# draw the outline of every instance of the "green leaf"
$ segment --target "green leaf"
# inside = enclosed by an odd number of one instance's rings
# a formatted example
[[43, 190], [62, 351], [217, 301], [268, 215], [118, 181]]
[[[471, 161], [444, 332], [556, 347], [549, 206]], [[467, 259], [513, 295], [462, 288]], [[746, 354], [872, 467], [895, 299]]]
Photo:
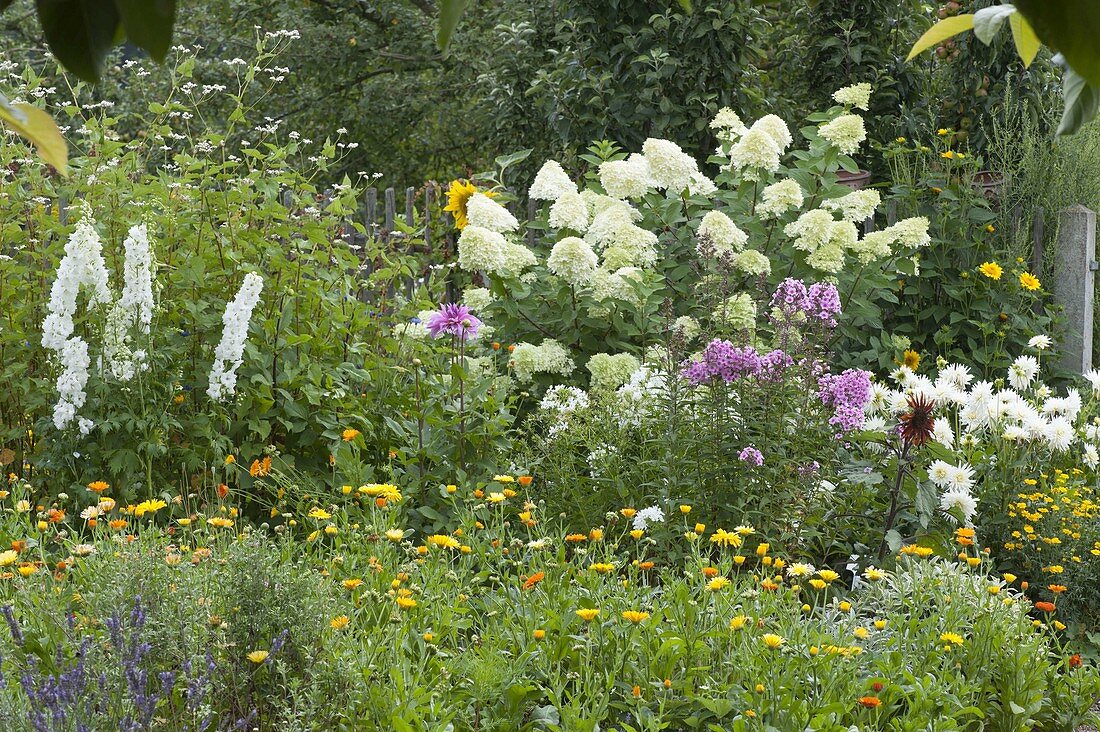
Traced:
[[679, 5], [685, 13], [689, 15], [693, 13], [693, 9], [691, 0], [678, 0]]
[[1100, 106], [1100, 85], [1092, 84], [1074, 69], [1066, 67], [1063, 78], [1064, 112], [1056, 133], [1057, 136], [1072, 135], [1084, 124], [1095, 117]]
[[113, 0], [36, 0], [39, 20], [51, 51], [64, 66], [82, 79], [91, 82], [98, 81], [104, 58], [115, 41], [120, 28], [118, 8]]
[[171, 44], [176, 14], [176, 0], [115, 0], [127, 38], [136, 45], [146, 51], [158, 62], [163, 61]]
[[974, 15], [973, 21], [974, 35], [983, 43], [989, 46], [1003, 22], [1011, 16], [1017, 13], [1015, 6], [1010, 4], [1004, 4], [987, 7], [977, 11]]
[[934, 25], [919, 38], [912, 48], [906, 60], [910, 60], [924, 51], [960, 33], [974, 28], [974, 14], [960, 14], [940, 21]]
[[437, 37], [438, 48], [442, 51], [446, 50], [455, 29], [470, 0], [441, 0], [439, 14], [439, 25]]
[[11, 104], [4, 95], [0, 95], [0, 121], [18, 134], [34, 144], [40, 157], [55, 168], [64, 176], [68, 173], [67, 165], [68, 153], [66, 143], [54, 121], [46, 112], [28, 104]]
[[1096, 44], [1100, 35], [1100, 13], [1095, 0], [1017, 0], [1017, 7], [1026, 17], [1038, 38], [1045, 44], [1062, 53], [1072, 68], [1080, 75], [1096, 86], [1100, 86], [1100, 47]]
[[1023, 60], [1025, 68], [1030, 66], [1041, 47], [1041, 43], [1032, 28], [1023, 15], [1017, 12], [1009, 18], [1010, 27], [1018, 55]]

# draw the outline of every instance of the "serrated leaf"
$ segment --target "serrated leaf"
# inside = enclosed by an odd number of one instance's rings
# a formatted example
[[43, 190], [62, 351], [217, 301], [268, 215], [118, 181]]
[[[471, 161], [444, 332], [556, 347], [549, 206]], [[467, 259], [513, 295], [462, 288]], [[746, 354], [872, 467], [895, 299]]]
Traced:
[[1063, 78], [1064, 111], [1056, 133], [1057, 136], [1071, 135], [1077, 132], [1081, 126], [1095, 117], [1100, 107], [1100, 87], [1092, 84], [1072, 68], [1066, 67]]
[[171, 45], [173, 29], [176, 17], [176, 0], [115, 0], [127, 38], [133, 43], [147, 52], [158, 62], [163, 61]]
[[924, 51], [960, 33], [974, 28], [974, 14], [960, 14], [939, 21], [921, 36], [913, 46], [906, 60], [910, 60]]
[[1018, 54], [1026, 68], [1033, 62], [1041, 46], [1041, 42], [1024, 16], [1018, 12], [1010, 16], [1009, 21], [1015, 46]]
[[470, 0], [441, 0], [439, 7], [439, 25], [437, 37], [437, 44], [440, 51], [446, 51], [454, 31]]
[[1010, 4], [1003, 4], [987, 7], [979, 10], [974, 14], [973, 25], [975, 36], [983, 43], [989, 46], [1003, 22], [1011, 16], [1017, 13], [1015, 6]]
[[36, 0], [39, 20], [51, 51], [64, 67], [86, 81], [93, 82], [98, 80], [104, 58], [116, 39], [120, 26], [118, 9], [113, 0]]
[[68, 155], [66, 143], [53, 119], [44, 111], [28, 104], [10, 104], [6, 97], [0, 94], [0, 121], [18, 134], [34, 144], [40, 157], [63, 175], [68, 175], [67, 163]]

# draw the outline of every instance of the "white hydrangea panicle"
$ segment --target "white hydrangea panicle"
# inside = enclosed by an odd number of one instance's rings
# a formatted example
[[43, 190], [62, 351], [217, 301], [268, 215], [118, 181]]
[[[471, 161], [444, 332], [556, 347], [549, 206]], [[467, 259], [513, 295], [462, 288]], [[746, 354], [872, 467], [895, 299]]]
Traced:
[[534, 200], [555, 201], [566, 193], [577, 193], [577, 187], [569, 177], [558, 162], [548, 159], [539, 170], [528, 192], [529, 197]]
[[[84, 406], [87, 397], [85, 390], [89, 376], [90, 358], [86, 341], [80, 337], [66, 339], [59, 350], [59, 358], [62, 371], [57, 380], [56, 385], [59, 398], [53, 412], [53, 423], [58, 430], [67, 428], [73, 421], [78, 419], [78, 410]], [[82, 433], [86, 434], [91, 428], [89, 419], [79, 422]]]
[[821, 137], [839, 150], [842, 154], [851, 155], [857, 152], [860, 146], [866, 139], [866, 132], [863, 118], [855, 114], [844, 114], [821, 126], [818, 131]]
[[587, 242], [577, 237], [566, 237], [556, 243], [551, 251], [546, 264], [552, 273], [575, 287], [586, 287], [593, 281], [598, 265], [598, 257]]
[[502, 234], [482, 227], [468, 225], [461, 232], [458, 242], [458, 261], [460, 269], [472, 271], [499, 272], [505, 268], [506, 256], [509, 243]]
[[468, 307], [476, 313], [483, 311], [488, 308], [495, 298], [489, 289], [481, 287], [471, 287], [464, 290], [461, 300]]
[[728, 107], [722, 107], [715, 116], [710, 123], [710, 128], [714, 130], [727, 131], [737, 136], [744, 134], [748, 129], [741, 119], [738, 114]]
[[655, 187], [649, 161], [644, 155], [634, 153], [624, 160], [606, 161], [599, 166], [599, 176], [601, 185], [608, 196], [620, 199], [638, 198], [643, 196]]
[[733, 260], [733, 264], [736, 269], [750, 276], [767, 277], [771, 272], [771, 263], [767, 256], [758, 250], [746, 249], [738, 254]]
[[603, 252], [603, 266], [609, 270], [615, 270], [626, 266], [649, 267], [656, 264], [658, 258], [657, 247], [658, 240], [656, 234], [632, 224], [621, 227], [615, 232], [609, 245]]
[[887, 230], [877, 230], [868, 233], [850, 246], [849, 250], [861, 265], [866, 265], [876, 260], [888, 257], [893, 251], [894, 236]]
[[78, 296], [82, 289], [87, 291], [89, 306], [108, 305], [114, 300], [108, 284], [108, 274], [102, 252], [102, 244], [95, 227], [95, 221], [88, 212], [84, 214], [66, 243], [64, 256], [59, 264], [47, 307], [47, 314], [42, 326], [42, 347], [55, 351], [60, 351], [74, 331], [73, 317], [76, 311]]
[[592, 219], [585, 237], [597, 251], [619, 240], [621, 231], [635, 226], [634, 222], [642, 217], [640, 212], [625, 202], [614, 199], [604, 197], [596, 203]]
[[694, 318], [690, 316], [685, 315], [676, 318], [672, 324], [672, 329], [687, 343], [691, 342], [700, 335], [702, 329], [698, 321]]
[[241, 365], [250, 322], [253, 310], [258, 303], [263, 286], [263, 279], [256, 273], [247, 273], [234, 299], [227, 304], [223, 317], [223, 331], [221, 340], [215, 351], [215, 358], [209, 377], [208, 394], [213, 401], [223, 401], [234, 395], [237, 378], [236, 371]]
[[733, 222], [725, 213], [713, 209], [705, 214], [700, 222], [697, 232], [700, 241], [697, 247], [702, 248], [705, 242], [714, 254], [718, 255], [728, 252], [740, 252], [748, 241], [748, 235]]
[[928, 232], [930, 221], [925, 217], [910, 217], [897, 222], [883, 231], [890, 233], [897, 243], [910, 248], [921, 248], [931, 243], [931, 238]]
[[719, 190], [713, 181], [702, 173], [697, 171], [692, 176], [688, 186], [688, 194], [694, 196], [709, 196]]
[[799, 209], [803, 205], [804, 195], [800, 185], [794, 180], [788, 178], [766, 186], [761, 193], [761, 199], [756, 208], [756, 213], [763, 218], [777, 218], [792, 209]]
[[822, 207], [831, 211], [840, 212], [843, 219], [853, 222], [862, 222], [871, 217], [881, 202], [881, 197], [878, 191], [873, 189], [863, 189], [854, 191], [838, 198], [822, 200]]
[[796, 249], [809, 253], [813, 253], [820, 247], [829, 242], [832, 237], [835, 220], [833, 216], [829, 211], [822, 209], [814, 209], [801, 214], [796, 220], [784, 226], [784, 233], [789, 237], [793, 238], [792, 246]]
[[478, 192], [473, 194], [467, 202], [467, 214], [468, 226], [477, 226], [496, 232], [511, 232], [519, 228], [519, 222], [511, 212], [499, 203], [483, 193]]
[[834, 92], [832, 96], [835, 101], [840, 104], [852, 108], [857, 108], [865, 111], [869, 110], [870, 97], [872, 89], [870, 83], [863, 82], [841, 88]]
[[781, 154], [786, 151], [793, 140], [792, 136], [787, 125], [781, 118], [774, 114], [769, 114], [762, 117], [755, 122], [750, 129], [757, 129], [763, 132], [773, 139]]
[[549, 214], [549, 224], [552, 228], [561, 229], [569, 229], [583, 234], [587, 229], [589, 222], [588, 208], [583, 197], [578, 193], [563, 193], [551, 206]]
[[747, 180], [759, 180], [763, 172], [773, 173], [778, 170], [782, 151], [775, 138], [765, 130], [754, 127], [747, 131], [729, 151], [729, 168], [733, 171], [738, 172]]
[[517, 344], [511, 355], [510, 364], [517, 380], [521, 382], [531, 382], [537, 373], [557, 374], [563, 376], [568, 376], [574, 371], [575, 364], [565, 347], [555, 340], [546, 338], [541, 344], [537, 345], [526, 343]]
[[679, 145], [671, 141], [657, 138], [649, 138], [643, 144], [642, 151], [649, 166], [652, 179], [655, 187], [679, 194], [689, 187], [695, 174], [699, 172], [696, 161], [682, 150]]
[[524, 270], [537, 264], [537, 259], [532, 251], [524, 245], [508, 242], [503, 253], [503, 265], [498, 274], [509, 276], [521, 276]]
[[591, 385], [594, 390], [615, 390], [627, 383], [631, 377], [641, 366], [639, 360], [631, 354], [625, 353], [612, 354], [602, 353], [597, 353], [590, 358], [586, 366], [591, 375]]

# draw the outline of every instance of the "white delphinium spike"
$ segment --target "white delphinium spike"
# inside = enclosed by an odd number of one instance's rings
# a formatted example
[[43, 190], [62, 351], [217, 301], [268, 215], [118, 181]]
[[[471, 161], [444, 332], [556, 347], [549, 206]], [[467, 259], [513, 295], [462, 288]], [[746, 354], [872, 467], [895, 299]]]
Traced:
[[258, 302], [263, 285], [262, 277], [254, 273], [249, 273], [245, 277], [240, 289], [234, 299], [227, 304], [223, 319], [223, 332], [221, 340], [215, 351], [215, 359], [210, 372], [208, 394], [214, 401], [223, 401], [234, 394], [237, 378], [236, 371], [242, 362], [244, 348], [252, 312]]
[[42, 343], [45, 348], [60, 352], [74, 330], [73, 317], [76, 311], [78, 294], [83, 287], [87, 290], [90, 305], [108, 304], [113, 300], [108, 284], [108, 274], [102, 254], [102, 245], [91, 216], [86, 214], [76, 226], [65, 247], [65, 254], [58, 266], [56, 279], [52, 285], [47, 315], [43, 323]]
[[[60, 362], [63, 369], [56, 382], [59, 399], [54, 409], [53, 420], [56, 429], [64, 429], [78, 418], [77, 412], [84, 405], [86, 398], [85, 388], [88, 380], [90, 360], [87, 343], [81, 337], [75, 337], [65, 341], [59, 350]], [[85, 434], [91, 429], [92, 422], [80, 417], [81, 432]]]
[[132, 226], [124, 243], [125, 252], [123, 289], [108, 318], [105, 336], [105, 356], [109, 370], [114, 377], [122, 381], [129, 381], [144, 365], [146, 350], [131, 348], [131, 335], [136, 328], [142, 335], [149, 335], [153, 308], [152, 279], [152, 258], [146, 224]]

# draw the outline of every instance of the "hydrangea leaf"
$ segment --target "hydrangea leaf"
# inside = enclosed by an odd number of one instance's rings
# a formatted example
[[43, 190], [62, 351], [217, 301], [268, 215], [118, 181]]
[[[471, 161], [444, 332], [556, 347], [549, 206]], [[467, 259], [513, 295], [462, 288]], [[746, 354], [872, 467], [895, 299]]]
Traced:
[[66, 143], [54, 121], [46, 112], [28, 104], [11, 104], [4, 95], [0, 95], [0, 121], [33, 144], [44, 161], [56, 168], [63, 175], [67, 175], [67, 165], [68, 153]]
[[974, 14], [960, 14], [939, 21], [921, 36], [913, 46], [906, 60], [910, 60], [926, 50], [956, 35], [972, 29], [974, 25]]

